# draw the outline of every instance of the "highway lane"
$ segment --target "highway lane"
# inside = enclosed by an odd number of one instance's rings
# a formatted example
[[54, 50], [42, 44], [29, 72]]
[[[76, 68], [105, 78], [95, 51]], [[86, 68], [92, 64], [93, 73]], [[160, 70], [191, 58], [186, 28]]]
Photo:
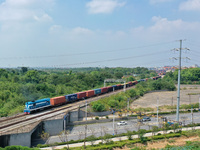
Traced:
[[[117, 124], [118, 121], [114, 123], [115, 125], [115, 129], [114, 134], [126, 133], [128, 131], [136, 131], [140, 128], [140, 129], [144, 129], [148, 130], [153, 126], [157, 125], [157, 118], [151, 118], [151, 121], [145, 122], [142, 123], [139, 127], [137, 119], [128, 120], [124, 120], [127, 122], [127, 125], [119, 126]], [[104, 123], [100, 123], [92, 124], [87, 125], [87, 136], [94, 135], [97, 137], [107, 134], [113, 134], [113, 122], [108, 122]], [[81, 125], [77, 126], [69, 127], [68, 128], [70, 132], [68, 136], [68, 140], [73, 140], [84, 139], [86, 130], [85, 125]], [[191, 121], [192, 116], [191, 113], [188, 113], [184, 114], [180, 114], [180, 121], [185, 121], [185, 124], [190, 124], [192, 120]], [[197, 113], [193, 113], [193, 122], [196, 123], [200, 123], [200, 114], [199, 112]], [[50, 143], [61, 142], [61, 141], [58, 136], [51, 136], [49, 142]], [[175, 120], [176, 118], [176, 114], [172, 114], [174, 115], [166, 115], [167, 119], [170, 120]], [[33, 143], [39, 143], [39, 141], [41, 142], [41, 140], [34, 140]], [[159, 119], [160, 124], [162, 120], [163, 119]]]

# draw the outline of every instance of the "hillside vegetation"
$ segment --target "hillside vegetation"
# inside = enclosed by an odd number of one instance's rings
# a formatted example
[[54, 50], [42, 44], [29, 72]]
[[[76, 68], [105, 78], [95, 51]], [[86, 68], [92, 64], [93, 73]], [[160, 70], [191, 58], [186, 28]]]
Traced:
[[150, 71], [146, 68], [102, 68], [84, 68], [62, 69], [49, 69], [37, 70], [31, 69], [24, 67], [16, 69], [0, 69], [0, 117], [6, 116], [22, 112], [24, 108], [25, 102], [39, 99], [49, 97], [49, 98], [62, 95], [74, 93], [82, 91], [87, 90], [103, 87], [104, 79], [113, 78], [117, 79], [121, 79], [123, 76], [128, 75], [126, 78], [127, 81], [131, 81], [136, 80], [132, 75], [133, 73], [138, 75], [136, 79], [149, 77], [157, 75], [152, 71]]
[[[190, 69], [185, 69], [181, 70], [181, 84], [200, 84], [200, 68], [188, 68]], [[170, 72], [165, 75], [164, 79], [169, 80], [174, 80], [176, 83], [178, 80], [178, 70], [175, 70], [175, 72]]]

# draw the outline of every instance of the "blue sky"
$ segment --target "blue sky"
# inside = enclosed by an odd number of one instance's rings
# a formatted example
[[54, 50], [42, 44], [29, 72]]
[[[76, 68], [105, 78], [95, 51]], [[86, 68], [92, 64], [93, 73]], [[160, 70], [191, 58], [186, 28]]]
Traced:
[[0, 67], [17, 67], [21, 66], [32, 67], [126, 67], [135, 67], [139, 66], [150, 67], [170, 65], [178, 65], [178, 61], [173, 61], [169, 58], [178, 57], [178, 53], [173, 53], [171, 49], [181, 47], [178, 40], [186, 39], [183, 43], [183, 47], [189, 47], [191, 52], [183, 53], [183, 57], [189, 57], [191, 60], [187, 62], [184, 59], [182, 64], [188, 66], [195, 64], [200, 65], [200, 56], [199, 52], [200, 42], [200, 0], [0, 0], [0, 63]]

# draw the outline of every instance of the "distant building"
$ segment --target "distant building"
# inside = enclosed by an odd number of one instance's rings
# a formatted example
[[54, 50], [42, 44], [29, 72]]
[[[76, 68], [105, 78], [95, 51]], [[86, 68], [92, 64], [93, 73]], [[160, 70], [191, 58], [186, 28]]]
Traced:
[[190, 67], [192, 68], [198, 68], [200, 67], [196, 64], [195, 64]]

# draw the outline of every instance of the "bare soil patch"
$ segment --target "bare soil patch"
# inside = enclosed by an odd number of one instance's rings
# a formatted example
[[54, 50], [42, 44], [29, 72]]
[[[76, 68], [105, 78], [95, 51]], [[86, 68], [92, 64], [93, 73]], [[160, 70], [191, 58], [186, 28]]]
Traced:
[[[200, 137], [199, 136], [196, 136], [192, 137], [188, 137], [190, 138], [186, 137], [172, 138], [171, 139], [161, 140], [153, 142], [148, 142], [147, 145], [139, 144], [141, 143], [135, 144], [135, 147], [144, 148], [147, 150], [155, 149], [159, 149], [164, 148], [168, 145], [179, 146], [184, 146], [186, 143], [186, 141], [200, 141]], [[125, 147], [121, 149], [119, 148], [113, 149], [116, 150], [130, 150], [134, 147], [131, 148]]]
[[[141, 107], [145, 108], [147, 107], [156, 108], [157, 106], [157, 98], [159, 102], [158, 104], [159, 106], [168, 105], [176, 105], [177, 103], [177, 91], [163, 91], [161, 92], [154, 92], [145, 94], [144, 96], [138, 99], [132, 103], [130, 107], [134, 109], [137, 108]], [[181, 85], [180, 96], [180, 106], [181, 104], [185, 104], [198, 103], [199, 101], [199, 97], [198, 93], [200, 93], [200, 85]], [[187, 94], [197, 94], [195, 95], [190, 95], [190, 96]]]

